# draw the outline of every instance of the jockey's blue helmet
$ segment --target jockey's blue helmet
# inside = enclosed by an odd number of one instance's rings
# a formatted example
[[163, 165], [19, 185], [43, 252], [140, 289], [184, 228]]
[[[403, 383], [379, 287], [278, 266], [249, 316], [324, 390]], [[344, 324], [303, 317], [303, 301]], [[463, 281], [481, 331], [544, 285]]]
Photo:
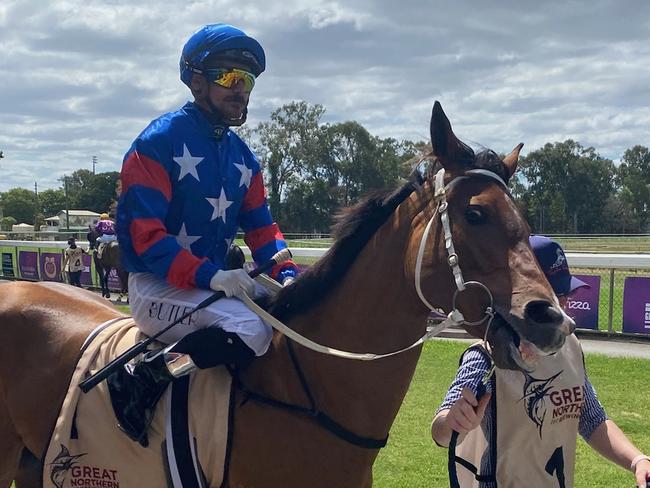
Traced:
[[259, 42], [238, 28], [227, 24], [220, 23], [206, 25], [194, 33], [184, 45], [179, 65], [181, 81], [189, 87], [194, 73], [203, 74], [204, 63], [208, 57], [214, 55], [242, 63], [249, 67], [256, 77], [265, 70], [265, 53]]

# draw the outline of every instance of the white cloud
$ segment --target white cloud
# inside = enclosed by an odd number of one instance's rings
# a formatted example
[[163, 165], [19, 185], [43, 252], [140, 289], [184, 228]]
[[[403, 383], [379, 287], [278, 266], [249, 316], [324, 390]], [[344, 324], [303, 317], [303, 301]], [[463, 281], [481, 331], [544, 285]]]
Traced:
[[272, 110], [295, 99], [325, 105], [327, 122], [358, 120], [375, 136], [426, 139], [432, 101], [440, 100], [459, 136], [505, 153], [522, 140], [528, 152], [548, 142], [572, 138], [614, 160], [635, 143], [649, 146], [650, 64], [650, 2], [637, 0], [622, 3], [611, 0], [551, 0], [535, 4], [511, 0], [490, 3], [469, 1], [373, 0], [335, 1], [321, 0], [173, 1], [69, 0], [4, 0], [0, 5], [0, 147], [6, 158], [0, 161], [0, 192], [16, 186], [31, 188], [36, 178], [40, 188], [59, 187], [59, 176], [90, 164], [93, 154], [99, 158], [98, 171], [117, 170], [132, 140], [156, 115], [179, 107], [190, 95], [178, 79], [178, 60], [183, 42], [206, 22], [226, 22], [239, 26], [262, 42], [267, 52], [268, 68], [252, 94], [249, 125], [266, 119]]

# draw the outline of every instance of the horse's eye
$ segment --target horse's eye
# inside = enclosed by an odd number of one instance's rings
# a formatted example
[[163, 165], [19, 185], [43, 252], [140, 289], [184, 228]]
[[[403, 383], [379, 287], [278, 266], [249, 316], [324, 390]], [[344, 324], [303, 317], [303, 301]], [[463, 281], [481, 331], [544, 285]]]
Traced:
[[465, 217], [468, 223], [472, 225], [478, 225], [484, 223], [486, 219], [486, 215], [482, 208], [478, 206], [472, 206], [467, 209], [465, 213]]

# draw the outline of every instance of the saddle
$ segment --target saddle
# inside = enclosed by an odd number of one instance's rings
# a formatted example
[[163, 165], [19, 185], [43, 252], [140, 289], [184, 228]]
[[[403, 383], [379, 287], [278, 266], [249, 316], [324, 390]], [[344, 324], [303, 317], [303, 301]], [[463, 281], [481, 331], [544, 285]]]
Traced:
[[102, 242], [98, 243], [97, 248], [97, 255], [101, 260], [104, 249], [108, 247], [116, 246], [119, 244], [115, 241], [111, 241], [113, 242], [104, 243]]
[[128, 487], [132, 486], [151, 487], [197, 488], [205, 486], [220, 486], [223, 480], [226, 457], [231, 396], [231, 376], [224, 367], [201, 370], [173, 382], [164, 394], [156, 409], [149, 431], [149, 447], [145, 448], [125, 435], [118, 427], [105, 381], [84, 395], [77, 386], [80, 381], [102, 367], [144, 337], [131, 318], [110, 321], [97, 328], [87, 339], [72, 378], [43, 461], [42, 474], [44, 488], [64, 488], [82, 486]]

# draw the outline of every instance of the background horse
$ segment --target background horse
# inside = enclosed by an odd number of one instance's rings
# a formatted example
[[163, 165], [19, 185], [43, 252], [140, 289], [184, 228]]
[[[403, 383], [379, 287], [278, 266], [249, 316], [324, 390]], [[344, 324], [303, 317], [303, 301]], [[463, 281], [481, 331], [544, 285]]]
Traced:
[[[335, 242], [326, 255], [278, 295], [270, 310], [291, 328], [320, 343], [344, 350], [383, 353], [408, 346], [423, 334], [430, 308], [423, 301], [446, 310], [458, 305], [469, 322], [486, 318], [486, 292], [479, 287], [470, 287], [458, 295], [445, 243], [452, 239], [465, 279], [479, 281], [490, 291], [499, 320], [490, 325], [488, 336], [495, 351], [495, 363], [516, 368], [523, 360], [517, 346], [528, 341], [545, 354], [557, 351], [575, 326], [561, 309], [528, 244], [529, 229], [506, 189], [494, 176], [507, 180], [515, 171], [520, 145], [502, 161], [491, 150], [477, 155], [456, 138], [444, 113], [436, 101], [430, 127], [436, 167], [444, 169], [445, 194], [427, 177], [388, 194], [376, 194], [343, 213], [335, 228]], [[345, 487], [366, 488], [372, 486], [372, 466], [397, 414], [412, 377], [421, 348], [373, 362], [357, 362], [313, 352], [276, 333], [269, 351], [240, 373], [232, 404], [232, 428], [223, 487], [305, 488]], [[87, 292], [58, 284], [14, 282], [4, 286], [0, 306], [0, 488], [11, 483], [22, 448], [40, 456], [45, 447], [74, 367], [80, 344], [97, 323], [120, 315]], [[200, 460], [212, 433], [197, 433], [196, 448]], [[217, 486], [209, 465], [200, 465], [209, 486]], [[467, 329], [478, 335], [484, 334], [488, 319]], [[450, 219], [450, 239], [446, 239], [440, 214]], [[214, 370], [201, 370], [196, 375], [211, 375]], [[209, 404], [204, 406], [206, 415], [213, 415]]]
[[102, 256], [100, 258], [97, 252], [98, 243], [97, 239], [99, 235], [92, 224], [87, 234], [87, 238], [89, 242], [90, 249], [94, 249], [93, 258], [98, 275], [103, 297], [110, 299], [111, 296], [108, 284], [109, 275], [114, 268], [121, 283], [120, 295], [117, 301], [121, 301], [123, 296], [128, 300], [128, 272], [123, 269], [121, 262], [120, 250], [117, 241], [109, 243], [103, 246]]

